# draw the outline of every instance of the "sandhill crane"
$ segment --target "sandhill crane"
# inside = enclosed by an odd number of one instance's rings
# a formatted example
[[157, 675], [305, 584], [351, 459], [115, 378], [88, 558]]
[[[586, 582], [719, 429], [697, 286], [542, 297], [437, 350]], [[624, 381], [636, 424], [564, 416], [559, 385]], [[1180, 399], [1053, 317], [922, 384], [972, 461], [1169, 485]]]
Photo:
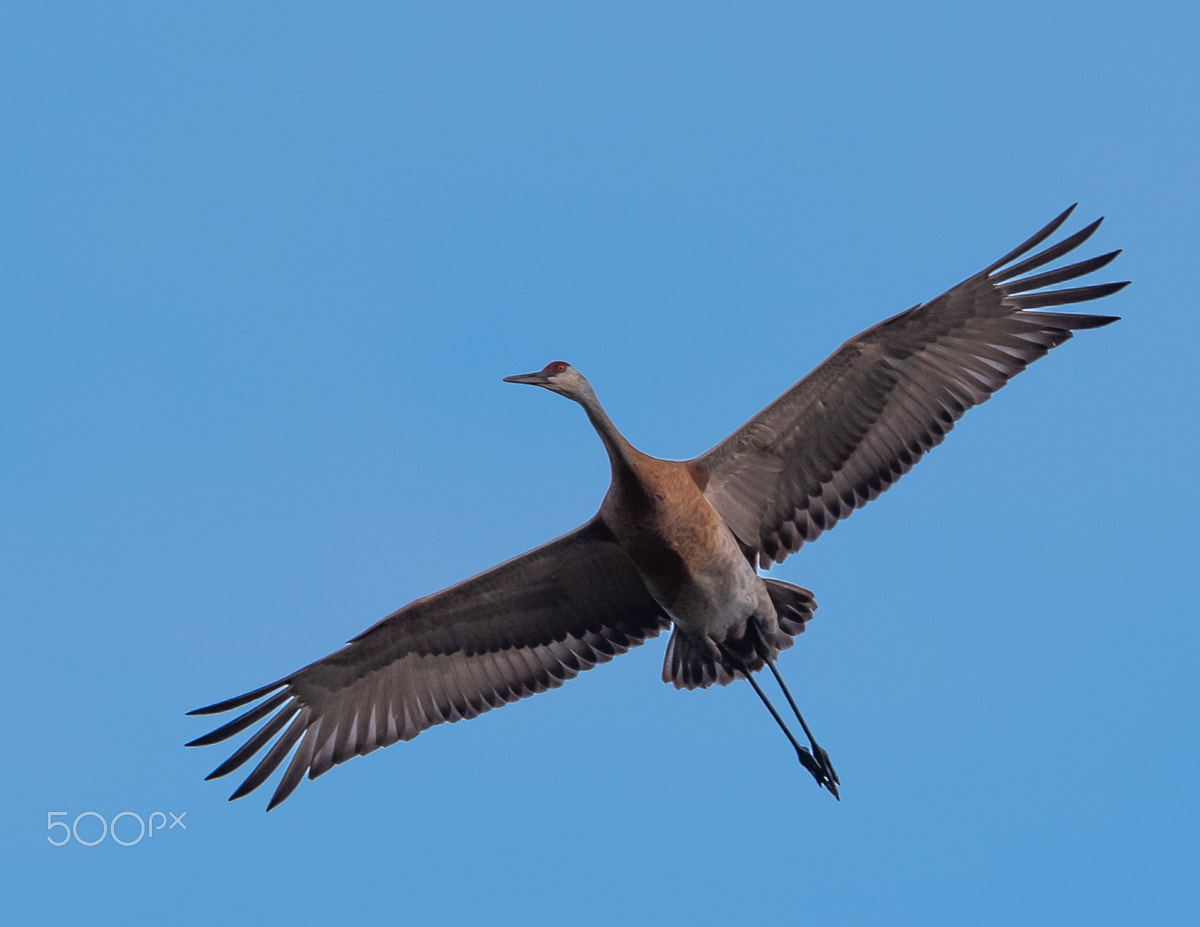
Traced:
[[[790, 741], [802, 765], [836, 797], [839, 781], [826, 752], [817, 745], [775, 667], [775, 658], [803, 631], [816, 606], [810, 591], [760, 574], [884, 491], [939, 442], [967, 409], [986, 400], [1013, 376], [1079, 331], [1109, 324], [1115, 317], [1036, 310], [1097, 299], [1118, 292], [1127, 282], [1045, 290], [1107, 266], [1119, 251], [1028, 276], [1081, 245], [1102, 220], [1021, 261], [1068, 218], [1074, 205], [1020, 246], [935, 299], [893, 316], [847, 341], [822, 364], [724, 440], [692, 461], [660, 460], [638, 451], [618, 432], [583, 375], [562, 360], [505, 381], [540, 386], [580, 403], [605, 447], [613, 475], [598, 513], [576, 530], [440, 592], [408, 603], [326, 657], [256, 690], [190, 713], [208, 715], [260, 703], [188, 746], [217, 744], [263, 721], [260, 728], [207, 778], [222, 777], [274, 742], [230, 800], [256, 790], [295, 748], [267, 808], [286, 800], [306, 773], [310, 779], [355, 756], [413, 737], [433, 724], [458, 721], [556, 686], [673, 626], [661, 678], [687, 690], [746, 677]], [[802, 747], [754, 678], [765, 665], [774, 674], [810, 743]]]

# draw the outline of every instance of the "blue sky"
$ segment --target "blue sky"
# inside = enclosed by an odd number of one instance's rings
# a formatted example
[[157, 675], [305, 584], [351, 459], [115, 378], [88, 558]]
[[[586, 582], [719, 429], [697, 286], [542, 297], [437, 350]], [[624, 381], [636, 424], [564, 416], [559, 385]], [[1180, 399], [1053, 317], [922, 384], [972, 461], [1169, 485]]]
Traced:
[[[1198, 197], [1194, 4], [728, 4], [435, 4], [8, 5], [0, 16], [0, 432], [0, 576], [6, 637], [2, 857], [7, 909], [39, 923], [324, 919], [432, 924], [627, 923], [1191, 923], [1197, 907], [1197, 611], [1194, 587]], [[563, 357], [586, 372], [618, 426], [646, 452], [686, 458], [715, 443], [857, 331], [976, 272], [1076, 200], [1074, 227], [1108, 216], [1088, 251], [1127, 249], [1103, 278], [1135, 281], [1102, 306], [1122, 323], [1082, 334], [975, 412], [901, 484], [773, 573], [814, 589], [821, 611], [781, 667], [844, 780], [841, 804], [814, 787], [745, 685], [686, 694], [660, 684], [661, 639], [550, 693], [339, 767], [266, 816], [266, 791], [229, 805], [233, 781], [201, 781], [227, 753], [181, 746], [209, 728], [184, 711], [250, 689], [322, 656], [391, 610], [570, 529], [593, 514], [608, 480], [603, 450], [577, 407], [499, 379]], [[138, 845], [49, 846], [48, 813], [116, 815], [186, 814]]]

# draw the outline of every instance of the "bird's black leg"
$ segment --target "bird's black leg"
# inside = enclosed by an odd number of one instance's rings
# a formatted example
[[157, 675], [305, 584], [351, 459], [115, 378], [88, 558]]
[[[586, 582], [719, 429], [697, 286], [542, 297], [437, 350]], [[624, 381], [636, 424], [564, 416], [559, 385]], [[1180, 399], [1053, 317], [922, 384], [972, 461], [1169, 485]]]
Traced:
[[827, 752], [818, 745], [774, 663], [767, 655], [765, 661], [770, 670], [784, 694], [810, 743], [815, 760], [823, 769], [832, 783], [830, 790], [837, 797], [836, 785], [841, 783], [833, 767]]
[[835, 785], [841, 784], [827, 752], [817, 744], [797, 705], [773, 660], [759, 621], [756, 617], [750, 617], [747, 628], [747, 635], [754, 634], [756, 652], [761, 656], [779, 685], [810, 743], [812, 753], [815, 759], [825, 770], [828, 780]]
[[840, 799], [838, 791], [838, 780], [823, 750], [824, 762], [814, 757], [810, 751], [800, 744], [752, 675], [743, 659], [728, 647], [721, 645], [721, 649], [726, 660], [744, 676], [796, 751], [800, 763], [813, 775], [819, 785], [828, 789], [834, 797]]

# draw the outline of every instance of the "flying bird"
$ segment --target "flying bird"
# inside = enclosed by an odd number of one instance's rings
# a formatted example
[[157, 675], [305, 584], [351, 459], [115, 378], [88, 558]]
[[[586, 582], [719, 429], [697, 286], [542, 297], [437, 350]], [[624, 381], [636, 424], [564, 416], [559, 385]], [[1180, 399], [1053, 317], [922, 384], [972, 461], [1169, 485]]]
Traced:
[[[611, 484], [595, 516], [575, 530], [440, 592], [415, 600], [386, 617], [325, 658], [252, 691], [189, 713], [207, 715], [254, 707], [187, 746], [215, 745], [259, 724], [247, 741], [207, 777], [226, 776], [268, 748], [230, 800], [255, 790], [290, 756], [267, 810], [288, 798], [305, 775], [313, 780], [341, 762], [415, 736], [435, 724], [463, 720], [553, 687], [671, 628], [661, 678], [687, 690], [747, 679], [818, 784], [837, 797], [839, 780], [827, 752], [818, 745], [774, 665], [817, 608], [810, 590], [760, 574], [884, 491], [942, 439], [966, 410], [986, 400], [1015, 375], [1081, 330], [1110, 324], [1116, 317], [1043, 310], [1110, 296], [1129, 281], [1047, 290], [1104, 268], [1120, 251], [1034, 274], [1088, 240], [1102, 220], [1027, 258], [1067, 220], [1073, 205], [1020, 246], [935, 299], [900, 313], [851, 338], [819, 366], [716, 446], [687, 462], [654, 458], [633, 447], [617, 430], [582, 373], [561, 360], [505, 381], [546, 388], [580, 404], [601, 440], [611, 464]], [[803, 746], [754, 678], [765, 666], [774, 675], [808, 742]]]

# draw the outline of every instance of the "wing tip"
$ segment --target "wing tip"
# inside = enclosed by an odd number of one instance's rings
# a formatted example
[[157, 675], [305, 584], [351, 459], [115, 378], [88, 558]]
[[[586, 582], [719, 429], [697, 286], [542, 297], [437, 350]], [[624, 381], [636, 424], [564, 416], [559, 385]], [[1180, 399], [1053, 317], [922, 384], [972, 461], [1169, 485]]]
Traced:
[[[273, 794], [266, 807], [265, 810], [268, 813], [283, 803], [292, 793], [296, 786], [292, 786], [282, 796], [279, 789]], [[232, 795], [230, 800], [233, 800]], [[299, 781], [295, 784], [298, 785]]]
[[[1038, 266], [1038, 256], [1022, 262], [1020, 268], [1012, 268], [997, 275], [1000, 270], [1043, 243], [1047, 239], [1054, 235], [1072, 214], [1079, 204], [1075, 202], [1028, 239], [980, 272], [980, 276], [995, 278], [992, 282], [1001, 282], [1016, 276], [1024, 270], [1032, 269], [1024, 265]], [[1040, 263], [1045, 263], [1077, 247], [1089, 239], [1106, 218], [1101, 216], [1059, 244], [1048, 249]]]
[[270, 684], [228, 699], [186, 712], [186, 716], [203, 716], [227, 712], [243, 706], [273, 692], [286, 685], [291, 681], [290, 677], [286, 677]]

